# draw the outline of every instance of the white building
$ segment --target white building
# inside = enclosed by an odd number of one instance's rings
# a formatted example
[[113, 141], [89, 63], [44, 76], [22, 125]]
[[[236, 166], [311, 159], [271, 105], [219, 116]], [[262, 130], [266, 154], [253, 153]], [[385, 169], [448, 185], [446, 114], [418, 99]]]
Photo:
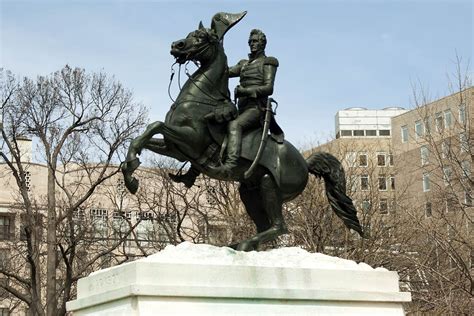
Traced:
[[365, 108], [358, 107], [354, 107], [343, 110], [337, 112], [335, 117], [336, 133], [336, 138], [345, 137], [391, 137], [391, 118], [404, 113], [408, 111], [400, 107], [390, 107], [380, 110], [369, 110]]

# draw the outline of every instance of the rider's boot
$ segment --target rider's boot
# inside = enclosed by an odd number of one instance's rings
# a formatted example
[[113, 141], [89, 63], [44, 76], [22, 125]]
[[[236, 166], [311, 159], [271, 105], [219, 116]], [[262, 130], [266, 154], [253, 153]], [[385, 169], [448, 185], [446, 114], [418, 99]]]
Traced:
[[242, 131], [239, 129], [233, 129], [229, 131], [228, 137], [227, 152], [226, 158], [223, 164], [215, 168], [215, 172], [221, 176], [225, 178], [231, 177], [234, 170], [238, 165], [238, 160], [240, 156], [241, 147], [242, 139]]
[[175, 175], [170, 173], [168, 174], [171, 180], [178, 183], [183, 183], [187, 188], [191, 188], [195, 182], [200, 173], [200, 171], [192, 165], [191, 166], [187, 173], [185, 174], [179, 174]]

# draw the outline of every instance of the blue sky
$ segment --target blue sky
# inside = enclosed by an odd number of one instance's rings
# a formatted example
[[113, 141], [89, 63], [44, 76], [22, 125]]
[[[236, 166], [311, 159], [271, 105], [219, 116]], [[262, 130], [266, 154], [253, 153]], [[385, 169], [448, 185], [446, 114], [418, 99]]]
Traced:
[[[225, 49], [231, 66], [248, 54], [247, 40], [250, 29], [261, 28], [267, 35], [268, 43], [266, 53], [280, 60], [274, 96], [280, 104], [277, 118], [289, 138], [298, 148], [328, 137], [334, 132], [334, 116], [337, 110], [349, 107], [383, 108], [389, 106], [411, 107], [412, 82], [421, 82], [434, 98], [449, 94], [447, 74], [454, 72], [456, 54], [462, 57], [464, 61], [471, 60], [473, 52], [473, 1], [401, 1], [350, 0], [326, 1], [201, 1], [15, 1], [1, 0], [0, 66], [22, 76], [48, 75], [67, 64], [84, 68], [88, 71], [104, 71], [115, 76], [127, 87], [134, 91], [135, 99], [150, 107], [150, 120], [163, 120], [171, 104], [167, 91], [171, 65], [174, 61], [169, 52], [171, 42], [184, 37], [197, 27], [200, 20], [209, 27], [212, 15], [220, 11], [233, 12], [248, 11], [247, 16], [225, 35]], [[232, 80], [230, 84], [231, 92], [238, 81]]]

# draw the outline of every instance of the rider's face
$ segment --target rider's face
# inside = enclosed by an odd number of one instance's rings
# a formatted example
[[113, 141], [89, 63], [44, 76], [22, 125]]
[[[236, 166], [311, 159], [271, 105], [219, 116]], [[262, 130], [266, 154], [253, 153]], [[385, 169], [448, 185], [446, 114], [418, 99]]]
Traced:
[[264, 47], [263, 42], [258, 35], [252, 35], [249, 39], [248, 43], [250, 48], [251, 53], [256, 53], [260, 52], [264, 50]]

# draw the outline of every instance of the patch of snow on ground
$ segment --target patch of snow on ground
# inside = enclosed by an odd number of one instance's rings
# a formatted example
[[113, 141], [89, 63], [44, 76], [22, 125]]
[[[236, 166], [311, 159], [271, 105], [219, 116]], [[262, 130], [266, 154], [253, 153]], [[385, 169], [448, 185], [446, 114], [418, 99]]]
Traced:
[[[195, 244], [188, 242], [184, 242], [175, 246], [171, 245], [167, 246], [164, 250], [141, 260], [147, 262], [171, 263], [194, 264], [217, 265], [237, 265], [275, 267], [301, 268], [324, 269], [363, 270], [375, 270], [365, 263], [357, 263], [353, 261], [330, 256], [318, 253], [310, 253], [305, 250], [298, 247], [287, 247], [258, 252], [254, 251], [250, 252], [237, 251], [227, 247], [220, 247], [204, 244]], [[377, 270], [387, 270], [383, 268], [377, 268]]]

